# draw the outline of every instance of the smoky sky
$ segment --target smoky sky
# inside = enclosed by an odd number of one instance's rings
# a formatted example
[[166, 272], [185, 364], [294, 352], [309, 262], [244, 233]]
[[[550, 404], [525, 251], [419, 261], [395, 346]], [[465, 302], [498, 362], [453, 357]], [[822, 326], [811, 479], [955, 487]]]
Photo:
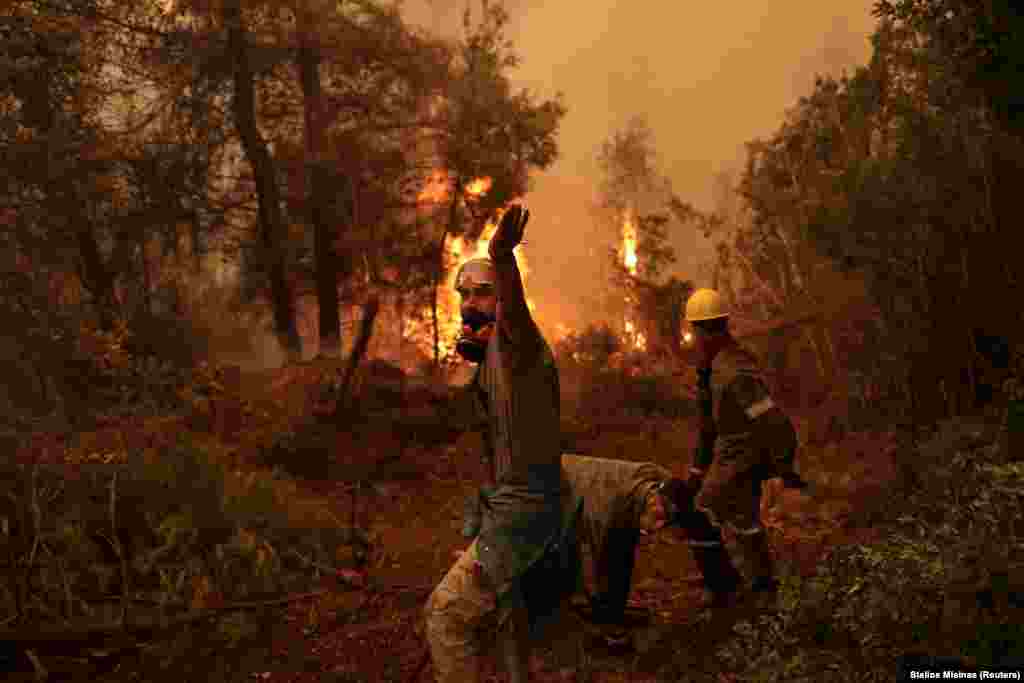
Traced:
[[[780, 125], [786, 110], [811, 90], [816, 74], [849, 72], [869, 60], [873, 0], [776, 0], [770, 3], [710, 3], [625, 0], [507, 0], [510, 17], [509, 36], [522, 63], [511, 75], [515, 84], [548, 98], [561, 91], [568, 109], [559, 134], [560, 158], [550, 169], [537, 175], [524, 201], [533, 212], [525, 249], [531, 272], [527, 286], [542, 321], [577, 326], [593, 320], [584, 302], [593, 290], [606, 245], [600, 242], [590, 209], [599, 181], [596, 156], [600, 143], [637, 113], [645, 116], [654, 132], [660, 170], [671, 179], [675, 194], [702, 209], [713, 209], [715, 175], [742, 167], [744, 142], [769, 135]], [[407, 0], [403, 5], [410, 21], [446, 35], [459, 35], [466, 0]], [[710, 244], [701, 236], [679, 230], [670, 237], [678, 258], [674, 273], [704, 284], [696, 265], [710, 256]]]

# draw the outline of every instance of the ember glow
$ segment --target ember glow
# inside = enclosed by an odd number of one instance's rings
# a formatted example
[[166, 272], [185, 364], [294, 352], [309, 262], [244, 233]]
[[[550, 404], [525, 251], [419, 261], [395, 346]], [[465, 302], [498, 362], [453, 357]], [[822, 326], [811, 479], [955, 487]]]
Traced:
[[[447, 201], [450, 196], [451, 183], [450, 176], [442, 171], [435, 171], [428, 178], [418, 196], [419, 202], [423, 204], [439, 204]], [[493, 183], [489, 176], [472, 180], [464, 186], [464, 191], [467, 196], [474, 198], [482, 197], [489, 191]]]
[[441, 171], [435, 171], [429, 177], [423, 187], [418, 196], [418, 201], [422, 204], [438, 204], [447, 200], [449, 193], [449, 186], [447, 174]]
[[492, 180], [489, 176], [482, 178], [478, 178], [467, 184], [465, 190], [467, 194], [473, 197], [478, 197], [483, 196], [486, 192], [490, 190], [492, 184]]

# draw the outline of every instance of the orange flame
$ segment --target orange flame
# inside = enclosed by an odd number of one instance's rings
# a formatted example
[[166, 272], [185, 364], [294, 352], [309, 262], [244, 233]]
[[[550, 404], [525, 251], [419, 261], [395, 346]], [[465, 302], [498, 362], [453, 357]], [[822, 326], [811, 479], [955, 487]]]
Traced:
[[449, 192], [448, 178], [446, 173], [442, 171], [434, 171], [428, 178], [418, 196], [418, 201], [427, 204], [435, 204], [443, 202], [447, 199]]
[[636, 228], [632, 221], [631, 217], [627, 212], [622, 229], [622, 246], [620, 252], [623, 260], [623, 264], [631, 275], [636, 276], [638, 269], [637, 242], [637, 233]]
[[[630, 213], [626, 213], [622, 228], [622, 242], [620, 253], [624, 265], [631, 276], [635, 277], [638, 273], [637, 232]], [[635, 348], [642, 351], [647, 349], [646, 337], [636, 327], [634, 322], [628, 319], [625, 322], [625, 329], [627, 337], [631, 339]], [[627, 295], [627, 306], [630, 302]]]
[[[445, 290], [441, 295], [444, 305], [439, 305], [439, 335], [442, 339], [439, 345], [443, 355], [453, 349], [461, 327], [460, 299], [455, 290], [455, 278], [461, 265], [471, 259], [487, 257], [490, 242], [496, 232], [498, 223], [494, 221], [489, 221], [478, 239], [470, 245], [463, 237], [457, 237], [446, 243], [446, 267], [448, 267]], [[530, 271], [525, 255], [520, 244], [513, 250], [525, 287]], [[527, 306], [532, 312], [536, 308], [534, 302], [527, 296]]]
[[[442, 357], [448, 356], [454, 349], [461, 327], [460, 299], [455, 290], [455, 279], [461, 265], [473, 258], [487, 257], [489, 244], [497, 228], [497, 221], [489, 221], [477, 241], [471, 242], [461, 236], [446, 239], [444, 246], [444, 259], [445, 275], [444, 284], [438, 294], [438, 323], [439, 351]], [[425, 351], [432, 352], [433, 334], [428, 323], [425, 328], [410, 321], [405, 324], [404, 333], [419, 343]], [[466, 187], [467, 191], [479, 197], [491, 187], [491, 178], [476, 179]], [[521, 245], [514, 249], [519, 269], [525, 286], [530, 271]], [[436, 194], [424, 192], [420, 194], [423, 201], [436, 201]], [[527, 296], [527, 306], [532, 312], [536, 308], [534, 302]], [[424, 311], [423, 320], [429, 321], [431, 316], [429, 311]], [[429, 183], [426, 190], [432, 187]]]
[[484, 177], [482, 178], [478, 178], [467, 184], [465, 190], [468, 195], [478, 198], [487, 193], [490, 189], [493, 183], [492, 179], [489, 177]]
[[[437, 304], [439, 351], [443, 358], [452, 352], [461, 327], [460, 301], [455, 289], [455, 279], [460, 266], [471, 258], [487, 257], [489, 244], [497, 228], [497, 222], [489, 222], [478, 239], [471, 243], [462, 237], [447, 238], [443, 246], [445, 277], [443, 285], [438, 293]], [[418, 201], [423, 205], [438, 204], [449, 201], [452, 184], [450, 175], [440, 169], [430, 174], [418, 196]], [[411, 318], [405, 322], [403, 333], [430, 354], [433, 347], [433, 333], [430, 322], [432, 315], [428, 307], [421, 317], [426, 324], [414, 322]], [[466, 184], [464, 190], [467, 199], [478, 199], [486, 194], [493, 186], [493, 179], [489, 177], [479, 177]], [[514, 251], [522, 278], [525, 284], [529, 271], [522, 249], [518, 246]], [[531, 311], [535, 310], [534, 302], [527, 297], [527, 305]]]
[[[427, 204], [435, 204], [447, 201], [450, 195], [451, 184], [449, 175], [443, 171], [434, 171], [428, 178], [418, 196], [418, 201]], [[494, 183], [490, 177], [483, 177], [472, 180], [465, 186], [464, 191], [470, 197], [477, 199], [486, 194]]]
[[627, 336], [631, 338], [634, 346], [638, 350], [646, 350], [647, 346], [646, 338], [644, 334], [638, 330], [632, 321], [627, 320], [625, 323], [625, 328]]

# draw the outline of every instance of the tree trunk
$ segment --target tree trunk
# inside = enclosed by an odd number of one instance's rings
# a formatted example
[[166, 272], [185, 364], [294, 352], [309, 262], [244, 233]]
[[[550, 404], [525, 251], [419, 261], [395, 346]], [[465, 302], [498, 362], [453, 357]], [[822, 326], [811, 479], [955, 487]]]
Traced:
[[99, 247], [91, 228], [86, 222], [77, 231], [78, 248], [81, 260], [81, 281], [91, 293], [97, 304], [101, 327], [107, 330], [112, 329], [114, 320], [114, 312], [116, 300], [114, 289], [114, 277], [104, 261]]
[[146, 252], [146, 242], [142, 240], [139, 247], [141, 260], [141, 268], [143, 280], [143, 310], [147, 315], [151, 315], [153, 311], [152, 299], [154, 294], [153, 279], [150, 265], [150, 260]]
[[[323, 357], [339, 358], [341, 349], [337, 259], [334, 249], [336, 238], [333, 222], [327, 214], [327, 191], [326, 172], [319, 152], [323, 147], [323, 130], [319, 50], [309, 46], [308, 41], [300, 50], [298, 60], [301, 85], [304, 97], [304, 119], [307, 175], [308, 183], [306, 197], [309, 219], [314, 230], [315, 274], [318, 309], [319, 355]], [[305, 41], [311, 24], [310, 17], [305, 17], [306, 25], [302, 33]]]
[[257, 126], [254, 77], [248, 58], [245, 27], [243, 21], [240, 0], [226, 0], [223, 6], [224, 22], [228, 30], [228, 45], [234, 68], [232, 105], [235, 122], [239, 132], [243, 149], [254, 173], [258, 206], [258, 220], [263, 261], [268, 268], [275, 333], [283, 350], [291, 361], [301, 357], [302, 348], [295, 318], [295, 310], [291, 289], [288, 282], [281, 200], [274, 161]]
[[432, 305], [433, 345], [433, 356], [435, 371], [439, 369], [440, 365], [440, 345], [439, 332], [438, 299], [441, 283], [443, 279], [445, 267], [445, 244], [448, 233], [447, 228], [444, 228], [439, 245], [439, 254], [435, 269], [431, 307]]
[[379, 311], [379, 300], [376, 296], [372, 296], [363, 306], [363, 313], [358, 334], [355, 340], [343, 373], [341, 386], [336, 404], [334, 417], [336, 421], [343, 419], [348, 413], [351, 406], [351, 395], [357, 369], [368, 348], [372, 335], [374, 323]]
[[405, 358], [406, 337], [405, 332], [405, 301], [400, 292], [396, 294], [394, 306], [397, 322], [397, 350], [398, 366], [404, 367], [403, 362]]
[[434, 354], [435, 371], [440, 368], [440, 336], [438, 313], [438, 301], [439, 291], [444, 279], [446, 265], [445, 260], [445, 245], [448, 234], [458, 234], [458, 204], [463, 182], [461, 177], [456, 177], [453, 184], [450, 202], [448, 222], [443, 231], [439, 244], [438, 260], [436, 266], [432, 302], [432, 311]]

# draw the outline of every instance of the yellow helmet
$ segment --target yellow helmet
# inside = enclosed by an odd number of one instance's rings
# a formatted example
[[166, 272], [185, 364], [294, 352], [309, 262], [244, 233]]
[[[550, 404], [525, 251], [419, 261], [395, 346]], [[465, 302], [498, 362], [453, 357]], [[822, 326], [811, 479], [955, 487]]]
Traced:
[[722, 296], [716, 290], [705, 288], [695, 290], [686, 303], [686, 321], [695, 322], [711, 320], [728, 317], [729, 313], [726, 309]]

